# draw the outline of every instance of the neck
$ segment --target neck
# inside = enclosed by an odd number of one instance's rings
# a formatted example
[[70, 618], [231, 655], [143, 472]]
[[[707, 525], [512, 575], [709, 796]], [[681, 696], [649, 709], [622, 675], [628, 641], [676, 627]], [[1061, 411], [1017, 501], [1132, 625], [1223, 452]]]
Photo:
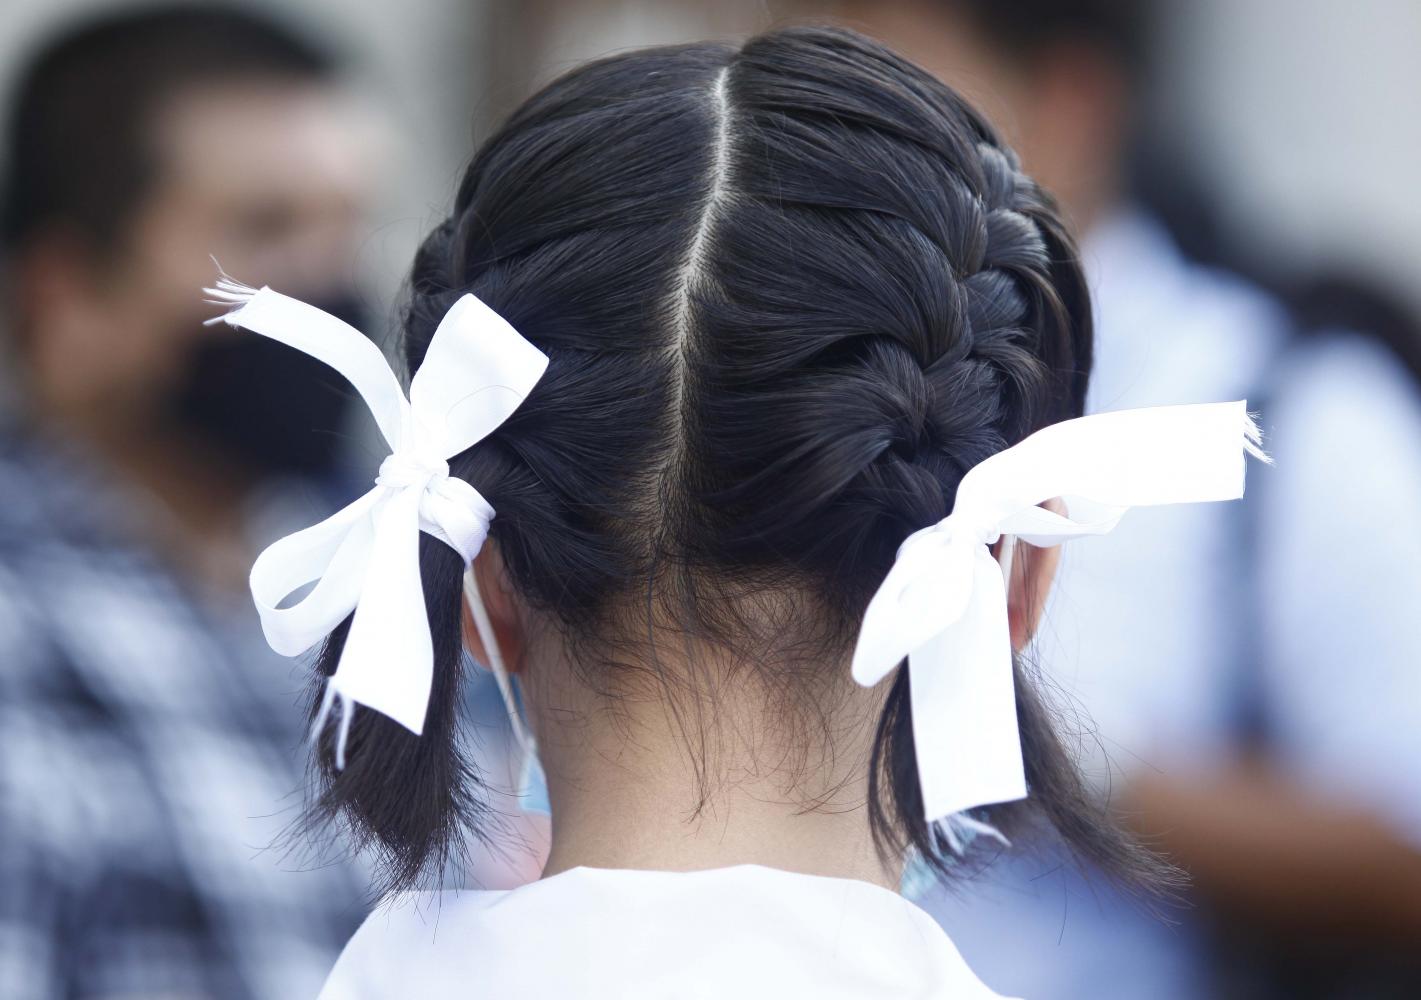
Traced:
[[[790, 727], [785, 722], [788, 713], [767, 711], [767, 698], [746, 678], [724, 685], [688, 716], [689, 705], [625, 698], [610, 706], [579, 706], [572, 726], [566, 710], [539, 713], [534, 722], [560, 720], [558, 728], [538, 726], [553, 815], [551, 850], [544, 877], [576, 867], [688, 871], [752, 864], [807, 874], [857, 879], [897, 890], [902, 865], [880, 860], [870, 834], [867, 805], [868, 756], [882, 692], [854, 688], [845, 665], [834, 714]], [[810, 743], [808, 754], [796, 742]]]

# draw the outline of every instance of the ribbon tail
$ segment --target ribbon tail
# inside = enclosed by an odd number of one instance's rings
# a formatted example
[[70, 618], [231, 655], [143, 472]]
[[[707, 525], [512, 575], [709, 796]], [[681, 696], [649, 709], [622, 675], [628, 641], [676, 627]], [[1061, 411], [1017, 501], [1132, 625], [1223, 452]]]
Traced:
[[353, 702], [347, 697], [340, 695], [333, 683], [328, 681], [325, 688], [322, 701], [311, 727], [309, 737], [311, 744], [317, 742], [327, 723], [334, 707], [339, 703], [340, 716], [338, 720], [334, 759], [336, 770], [344, 770], [349, 733], [354, 714]]
[[916, 752], [926, 819], [931, 822], [980, 806], [1024, 798], [1027, 792], [1018, 728], [1010, 636], [1000, 567], [984, 546], [974, 556], [972, 592], [964, 615], [910, 654], [910, 693]]
[[390, 717], [417, 735], [422, 733], [433, 681], [433, 649], [419, 568], [419, 492], [405, 489], [389, 497], [377, 512], [372, 547], [353, 620], [337, 669], [330, 682], [338, 694]]

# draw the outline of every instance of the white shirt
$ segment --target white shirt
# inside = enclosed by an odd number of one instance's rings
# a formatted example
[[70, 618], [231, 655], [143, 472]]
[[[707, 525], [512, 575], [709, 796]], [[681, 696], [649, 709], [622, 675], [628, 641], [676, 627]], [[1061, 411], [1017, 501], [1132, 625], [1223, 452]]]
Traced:
[[[1250, 605], [1238, 569], [1245, 556], [1240, 550], [1241, 504], [1186, 504], [1133, 510], [1110, 535], [1064, 546], [1057, 578], [1033, 650], [1046, 674], [1070, 695], [1068, 725], [1100, 738], [1083, 740], [1088, 774], [1102, 790], [1139, 768], [1178, 767], [1185, 759], [1202, 768], [1232, 743], [1240, 644], [1239, 608]], [[1082, 248], [1096, 311], [1096, 360], [1088, 398], [1089, 411], [1241, 399], [1257, 393], [1288, 330], [1286, 318], [1276, 301], [1232, 275], [1194, 264], [1182, 256], [1167, 233], [1146, 215], [1122, 212], [1092, 228]], [[1248, 472], [1250, 493], [1271, 470], [1254, 463]]]
[[974, 976], [942, 929], [924, 912], [894, 892], [862, 881], [805, 875], [751, 865], [688, 873], [578, 868], [511, 890], [402, 893], [374, 913], [350, 942], [321, 993], [321, 1000], [437, 1000], [491, 997], [510, 1000], [787, 1000], [804, 997], [816, 1000], [985, 1000], [998, 997]]
[[1269, 472], [1267, 515], [1260, 523], [1262, 622], [1266, 651], [1261, 678], [1275, 749], [1296, 780], [1338, 802], [1360, 807], [1389, 822], [1396, 833], [1421, 848], [1421, 631], [1417, 625], [1421, 594], [1421, 396], [1414, 378], [1384, 346], [1366, 337], [1339, 335], [1319, 339], [1291, 356], [1274, 407], [1276, 469]]

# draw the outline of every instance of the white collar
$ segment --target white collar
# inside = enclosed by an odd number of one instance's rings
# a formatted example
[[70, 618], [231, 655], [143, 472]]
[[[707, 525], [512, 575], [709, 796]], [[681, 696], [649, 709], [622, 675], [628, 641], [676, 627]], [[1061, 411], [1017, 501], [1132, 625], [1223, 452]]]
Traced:
[[814, 997], [818, 1000], [920, 999], [985, 1000], [998, 997], [973, 974], [944, 932], [926, 913], [894, 892], [862, 881], [800, 874], [752, 865], [688, 873], [576, 868], [513, 890], [425, 892], [398, 894], [373, 914], [350, 942], [321, 994], [321, 1000], [381, 1000], [416, 996], [430, 1000], [483, 996], [604, 1000]]

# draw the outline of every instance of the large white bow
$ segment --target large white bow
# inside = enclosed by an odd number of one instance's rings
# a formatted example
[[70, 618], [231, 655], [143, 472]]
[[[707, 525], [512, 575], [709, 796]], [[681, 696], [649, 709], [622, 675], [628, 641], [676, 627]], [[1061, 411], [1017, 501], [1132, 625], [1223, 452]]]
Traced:
[[[276, 541], [258, 556], [251, 573], [251, 589], [268, 643], [280, 654], [293, 656], [313, 647], [354, 611], [354, 618], [326, 697], [361, 703], [421, 734], [432, 688], [433, 652], [419, 567], [418, 536], [423, 530], [449, 544], [469, 564], [483, 545], [494, 510], [471, 484], [449, 475], [448, 459], [488, 436], [519, 407], [546, 369], [548, 358], [472, 294], [461, 297], [441, 319], [407, 397], [379, 348], [359, 331], [319, 309], [266, 288], [256, 291], [224, 277], [208, 293], [214, 303], [235, 307], [216, 319], [286, 343], [328, 364], [348, 380], [368, 406], [391, 449], [372, 490], [322, 522]], [[280, 606], [291, 594], [315, 580], [311, 593], [290, 607]]]
[[[974, 807], [1024, 798], [1027, 792], [1017, 725], [1005, 582], [1002, 569], [988, 548], [1002, 536], [1016, 536], [1042, 546], [1112, 530], [1129, 507], [1235, 499], [1244, 495], [1244, 450], [1262, 458], [1258, 430], [1241, 402], [1140, 409], [1088, 416], [1053, 424], [972, 467], [961, 480], [950, 516], [907, 537], [895, 562], [867, 609], [853, 658], [853, 677], [865, 687], [877, 683], [907, 656], [916, 756], [927, 820], [937, 820]], [[1038, 505], [1055, 497], [1065, 500], [1069, 513], [1064, 517]]]

